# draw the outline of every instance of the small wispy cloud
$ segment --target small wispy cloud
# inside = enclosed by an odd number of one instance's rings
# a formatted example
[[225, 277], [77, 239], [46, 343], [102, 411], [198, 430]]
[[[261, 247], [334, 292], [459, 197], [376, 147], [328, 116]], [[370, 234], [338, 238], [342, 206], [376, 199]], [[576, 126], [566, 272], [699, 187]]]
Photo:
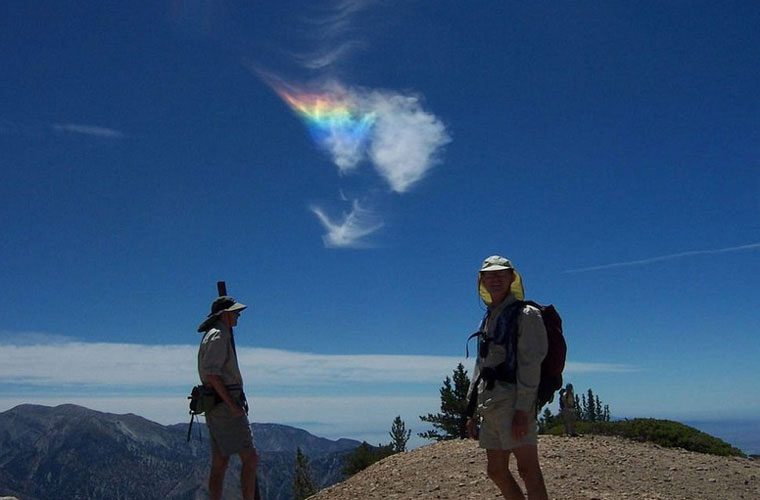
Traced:
[[307, 26], [309, 50], [295, 55], [295, 59], [305, 68], [313, 70], [322, 70], [348, 58], [353, 52], [365, 46], [362, 40], [358, 39], [355, 27], [355, 18], [363, 11], [375, 4], [376, 0], [343, 0], [341, 1], [326, 1], [314, 5], [310, 15], [303, 16], [303, 20]]
[[343, 214], [341, 220], [333, 220], [320, 207], [312, 206], [311, 209], [327, 232], [323, 237], [324, 245], [330, 248], [365, 248], [370, 245], [366, 242], [367, 237], [381, 228], [383, 224], [379, 217], [373, 212], [360, 206], [359, 201], [353, 200], [351, 211]]
[[0, 330], [0, 348], [5, 345], [8, 346], [13, 345], [15, 346], [34, 345], [66, 344], [77, 341], [74, 338], [61, 335], [42, 332], [26, 331], [16, 331]]
[[590, 373], [627, 373], [640, 371], [640, 368], [634, 365], [621, 364], [603, 363], [568, 362], [567, 361], [565, 368], [565, 373], [571, 374]]
[[125, 137], [123, 132], [113, 129], [99, 126], [67, 123], [63, 124], [53, 124], [52, 127], [55, 131], [60, 132], [71, 133], [103, 138], [116, 139]]
[[705, 255], [712, 255], [726, 253], [756, 250], [760, 249], [760, 243], [752, 243], [752, 244], [709, 250], [688, 251], [660, 256], [637, 260], [613, 263], [595, 266], [565, 270], [564, 273], [577, 273], [602, 270], [617, 268], [646, 265], [658, 262], [679, 259], [689, 257]]
[[315, 49], [312, 52], [303, 54], [294, 54], [294, 58], [304, 67], [311, 70], [321, 70], [329, 67], [346, 58], [352, 53], [366, 45], [358, 41], [350, 41], [342, 43], [335, 47], [327, 46]]

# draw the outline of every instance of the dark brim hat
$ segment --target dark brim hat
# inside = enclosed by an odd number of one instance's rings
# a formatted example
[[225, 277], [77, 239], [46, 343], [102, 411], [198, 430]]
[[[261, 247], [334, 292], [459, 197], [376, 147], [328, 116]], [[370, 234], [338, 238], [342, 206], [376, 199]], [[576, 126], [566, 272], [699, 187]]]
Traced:
[[206, 318], [199, 326], [197, 332], [207, 332], [222, 313], [227, 312], [241, 311], [247, 308], [246, 305], [236, 301], [233, 297], [227, 296], [220, 296], [213, 301], [211, 307], [211, 311]]

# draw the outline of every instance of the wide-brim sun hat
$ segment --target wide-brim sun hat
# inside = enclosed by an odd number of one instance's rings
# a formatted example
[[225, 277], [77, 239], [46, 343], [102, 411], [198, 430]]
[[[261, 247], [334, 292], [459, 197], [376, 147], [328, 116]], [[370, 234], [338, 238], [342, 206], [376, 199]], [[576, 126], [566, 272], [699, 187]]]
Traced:
[[230, 312], [241, 311], [247, 308], [247, 305], [241, 303], [232, 297], [228, 296], [220, 296], [213, 301], [211, 307], [211, 311], [199, 326], [197, 332], [204, 332], [208, 331], [221, 314], [225, 312]]
[[515, 296], [518, 300], [524, 300], [524, 289], [521, 276], [509, 259], [499, 255], [493, 255], [488, 257], [484, 260], [478, 273], [478, 292], [483, 301], [488, 305], [492, 304], [492, 299], [481, 279], [482, 273], [505, 270], [512, 270], [514, 278], [510, 288], [510, 293]]

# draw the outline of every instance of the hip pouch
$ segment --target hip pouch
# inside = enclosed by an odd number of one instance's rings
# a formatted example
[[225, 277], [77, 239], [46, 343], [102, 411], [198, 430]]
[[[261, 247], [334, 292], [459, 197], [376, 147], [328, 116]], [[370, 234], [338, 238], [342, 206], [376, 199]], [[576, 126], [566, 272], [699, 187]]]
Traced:
[[190, 396], [188, 396], [190, 413], [195, 415], [204, 413], [214, 408], [221, 400], [214, 389], [203, 385], [197, 385], [192, 388]]

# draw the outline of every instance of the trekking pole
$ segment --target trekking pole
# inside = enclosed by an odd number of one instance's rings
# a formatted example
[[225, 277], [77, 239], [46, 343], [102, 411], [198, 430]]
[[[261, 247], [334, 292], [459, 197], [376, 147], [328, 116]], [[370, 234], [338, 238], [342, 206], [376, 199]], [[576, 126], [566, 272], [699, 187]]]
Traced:
[[[226, 281], [217, 281], [217, 289], [219, 297], [228, 295], [227, 294]], [[229, 327], [230, 331], [231, 343], [233, 351], [236, 357], [237, 355], [234, 336], [234, 331], [231, 326]]]
[[191, 432], [195, 416], [191, 411], [191, 417], [190, 422], [188, 428], [187, 437], [187, 441], [189, 444], [191, 437]]
[[221, 296], [227, 295], [226, 285], [226, 281], [217, 281], [217, 287], [218, 295]]

